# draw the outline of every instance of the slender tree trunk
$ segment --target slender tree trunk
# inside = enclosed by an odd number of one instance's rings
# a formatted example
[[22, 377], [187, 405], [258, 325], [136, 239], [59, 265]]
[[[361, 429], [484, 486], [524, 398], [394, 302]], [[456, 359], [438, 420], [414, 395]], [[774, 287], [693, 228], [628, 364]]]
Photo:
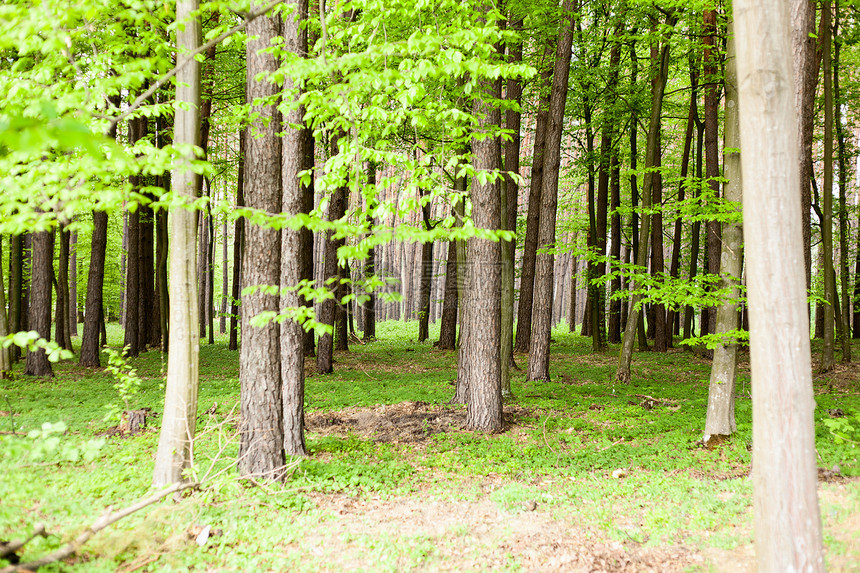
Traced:
[[[23, 330], [22, 318], [26, 311], [23, 305], [23, 271], [24, 249], [24, 235], [12, 235], [10, 239], [10, 258], [9, 263], [10, 267], [9, 292], [9, 330], [13, 333]], [[20, 356], [20, 348], [12, 345], [10, 355], [12, 362], [17, 361]]]
[[756, 181], [744, 195], [745, 242], [747, 258], [753, 400], [753, 470], [755, 533], [758, 568], [761, 572], [824, 571], [822, 534], [817, 498], [817, 480], [808, 316], [803, 270], [795, 261], [802, 260], [800, 183], [796, 115], [791, 90], [792, 65], [791, 60], [789, 6], [778, 0], [738, 0], [734, 6], [738, 66], [742, 166], [746, 182]]
[[[39, 336], [46, 340], [50, 340], [54, 239], [53, 231], [43, 231], [32, 234], [32, 259], [29, 295], [28, 324], [30, 329], [38, 332]], [[41, 377], [53, 377], [53, 372], [45, 351], [41, 349], [27, 352], [26, 365], [24, 374]]]
[[[718, 131], [719, 81], [718, 77], [719, 57], [715, 50], [717, 35], [717, 19], [715, 10], [704, 10], [704, 36], [703, 75], [705, 139], [704, 144], [706, 177], [714, 200], [719, 197], [719, 183], [718, 178], [720, 174], [719, 162]], [[719, 221], [710, 220], [706, 222], [707, 238], [706, 246], [708, 263], [707, 272], [712, 275], [719, 275], [721, 243], [720, 226]], [[716, 308], [706, 307], [707, 322], [703, 320], [702, 327], [703, 334], [715, 331]]]
[[[125, 290], [125, 332], [123, 344], [126, 348], [126, 354], [131, 357], [138, 356], [142, 347], [146, 345], [146, 340], [141, 340], [139, 336], [139, 314], [140, 278], [140, 208], [128, 211], [127, 217], [127, 266]], [[129, 140], [132, 144], [146, 136], [145, 125], [146, 118], [137, 118], [129, 121]], [[143, 183], [139, 175], [130, 177], [130, 182], [134, 190], [138, 192]]]
[[[469, 324], [469, 335], [463, 342], [463, 353], [469, 356], [464, 374], [468, 382], [468, 395], [466, 428], [473, 431], [500, 432], [503, 426], [500, 369], [501, 288], [500, 243], [472, 236], [466, 243], [468, 264], [465, 268], [464, 306], [464, 322]], [[486, 133], [500, 128], [501, 115], [496, 103], [501, 96], [501, 80], [482, 79], [480, 83], [481, 95], [474, 102], [474, 114], [480, 118], [472, 141], [473, 161], [476, 172], [494, 172], [501, 169], [500, 143], [496, 137], [488, 137]], [[500, 193], [499, 183], [476, 176], [472, 182], [472, 218], [475, 228], [494, 230], [501, 228]], [[483, 4], [483, 11], [489, 11], [491, 5]]]
[[[541, 78], [542, 92], [539, 98], [531, 174], [526, 227], [526, 234], [523, 246], [523, 258], [520, 282], [520, 296], [518, 305], [516, 334], [514, 348], [515, 352], [529, 352], [531, 343], [532, 321], [532, 314], [534, 298], [534, 283], [536, 254], [540, 224], [542, 183], [544, 171], [544, 159], [552, 82], [552, 69], [547, 69]], [[547, 53], [551, 53], [548, 47]]]
[[[376, 337], [376, 315], [377, 299], [375, 288], [372, 292], [368, 293], [369, 297], [364, 305], [363, 312], [363, 336], [366, 341], [374, 340]], [[364, 275], [366, 280], [370, 280], [373, 276], [377, 274], [376, 261], [376, 247], [369, 249], [367, 260], [364, 269]], [[367, 175], [368, 185], [376, 189], [377, 195], [380, 191], [376, 187], [376, 179], [377, 163], [370, 161], [367, 166]], [[369, 207], [375, 208], [378, 200], [374, 199]], [[375, 227], [375, 218], [372, 221]]]
[[[703, 153], [703, 145], [704, 123], [698, 120], [698, 112], [696, 111], [697, 134], [696, 137], [696, 155], [695, 178], [697, 184], [694, 187], [694, 198], [698, 199], [700, 195], [700, 185], [702, 173]], [[699, 221], [694, 221], [691, 230], [691, 250], [689, 271], [688, 275], [690, 280], [694, 279], [698, 272], [698, 264], [700, 252], [701, 225]], [[688, 339], [693, 335], [694, 319], [694, 308], [688, 305], [685, 310], [683, 333], [683, 338]]]
[[69, 294], [68, 321], [70, 337], [78, 337], [78, 314], [77, 281], [78, 277], [77, 270], [77, 242], [78, 236], [77, 231], [72, 231], [70, 240], [69, 284], [70, 288]]
[[815, 51], [815, 18], [816, 2], [812, 0], [790, 0], [791, 34], [791, 47], [794, 64], [793, 80], [796, 114], [796, 124], [799, 148], [801, 214], [806, 284], [808, 290], [811, 286], [811, 185], [813, 176], [811, 156], [812, 152], [814, 117], [815, 107], [814, 103], [818, 71]]
[[451, 240], [448, 244], [448, 250], [446, 264], [445, 291], [443, 308], [440, 329], [440, 337], [437, 345], [439, 349], [452, 350], [456, 348], [456, 337], [457, 317], [459, 305], [458, 300], [458, 273], [457, 246], [459, 241]]
[[[420, 273], [419, 296], [419, 323], [418, 342], [425, 342], [429, 336], [429, 321], [432, 272], [433, 242], [426, 242], [421, 245]], [[429, 202], [422, 205], [422, 217], [424, 228], [427, 232], [432, 229], [430, 218], [430, 206]], [[419, 192], [424, 195], [424, 191], [419, 189]]]
[[[230, 322], [230, 329], [228, 345], [228, 350], [239, 350], [239, 324], [241, 319], [239, 306], [242, 287], [241, 273], [243, 253], [245, 219], [240, 217], [236, 219], [234, 227], [233, 258]], [[238, 166], [236, 207], [244, 207], [244, 172], [247, 130], [243, 129], [239, 135], [240, 145]]]
[[99, 345], [100, 329], [103, 324], [102, 312], [103, 300], [103, 286], [107, 240], [108, 214], [101, 211], [93, 211], [93, 225], [88, 282], [85, 306], [84, 330], [82, 336], [79, 365], [87, 367], [100, 367], [100, 354]]
[[[279, 312], [280, 296], [259, 292], [242, 294], [242, 343], [240, 349], [240, 373], [241, 431], [239, 453], [239, 474], [277, 479], [276, 472], [285, 464], [280, 342], [280, 324], [270, 321], [260, 327], [252, 325], [256, 316], [264, 312]], [[249, 133], [257, 134], [246, 141], [246, 165], [244, 199], [248, 207], [274, 213], [281, 211], [281, 117], [275, 105], [253, 105], [258, 98], [273, 97], [278, 93], [279, 87], [267, 81], [251, 81], [247, 84], [247, 101], [252, 103], [251, 111], [259, 117], [249, 128]], [[281, 235], [279, 231], [248, 224], [245, 230], [245, 247], [242, 272], [244, 284], [280, 286]], [[247, 78], [254, 78], [259, 74], [276, 72], [279, 64], [273, 54], [265, 52], [280, 35], [280, 17], [273, 15], [256, 19], [248, 25], [247, 32], [249, 39], [246, 50]]]
[[337, 276], [338, 280], [335, 287], [335, 318], [334, 349], [340, 351], [349, 351], [348, 336], [349, 331], [348, 326], [349, 313], [348, 308], [348, 303], [341, 302], [349, 293], [348, 285], [345, 280], [350, 276], [349, 264], [347, 260], [344, 266], [338, 266], [337, 271]]
[[208, 225], [207, 232], [207, 266], [206, 289], [206, 307], [208, 334], [208, 343], [213, 345], [215, 341], [214, 334], [214, 279], [215, 269], [214, 264], [215, 234], [214, 219], [211, 215], [211, 203], [207, 205], [207, 215], [206, 220]]
[[[199, 366], [199, 340], [197, 334], [195, 256], [195, 212], [181, 208], [175, 210], [171, 218], [170, 269], [170, 313], [169, 322], [174, 334], [170, 335], [164, 412], [154, 471], [153, 484], [158, 487], [182, 481], [182, 473], [192, 462], [192, 444], [196, 428]], [[175, 114], [174, 141], [189, 148], [199, 143], [200, 63], [193, 59], [177, 73], [176, 98], [178, 102], [186, 102], [188, 107], [177, 107]], [[176, 20], [185, 24], [177, 29], [177, 45], [181, 53], [188, 53], [201, 44], [201, 25], [196, 15], [199, 9], [199, 0], [177, 0]], [[190, 203], [195, 197], [197, 175], [189, 169], [193, 154], [189, 152], [171, 177], [176, 194]]]
[[[540, 225], [537, 244], [539, 250], [554, 247], [560, 158], [560, 150], [567, 93], [576, 3], [572, 0], [564, 0], [559, 28], [559, 39], [556, 54], [544, 154], [544, 173], [542, 179]], [[549, 381], [549, 351], [551, 330], [553, 269], [554, 255], [543, 252], [536, 257], [534, 299], [532, 317], [532, 342], [529, 354], [527, 380]]]
[[226, 217], [221, 225], [222, 245], [221, 259], [222, 263], [222, 274], [221, 278], [222, 282], [221, 299], [219, 313], [219, 334], [225, 334], [227, 327], [227, 300], [229, 295], [228, 256], [228, 227]]
[[[9, 324], [6, 310], [5, 281], [2, 264], [0, 264], [0, 339], [9, 334]], [[11, 347], [4, 347], [0, 344], [0, 379], [7, 379], [11, 376], [12, 366], [12, 362]], [[0, 241], [0, 253], [2, 253], [2, 241]]]
[[[725, 340], [714, 349], [710, 380], [708, 405], [703, 442], [707, 445], [712, 438], [731, 435], [736, 431], [735, 414], [735, 388], [737, 372], [737, 342]], [[728, 35], [725, 74], [725, 127], [724, 174], [726, 181], [724, 185], [724, 198], [728, 201], [739, 203], [743, 200], [743, 185], [740, 153], [734, 150], [740, 149], [736, 59], [733, 24], [730, 20], [728, 27]], [[739, 328], [739, 287], [743, 266], [743, 228], [741, 223], [727, 222], [723, 226], [720, 288], [730, 291], [730, 297], [716, 308], [716, 334], [723, 335]]]
[[[326, 287], [335, 292], [335, 299], [340, 291], [336, 284], [339, 276], [337, 253], [338, 248], [343, 244], [343, 239], [335, 240], [333, 230], [326, 233], [323, 277], [326, 283]], [[317, 368], [320, 375], [333, 372], [332, 364], [334, 345], [333, 333], [319, 335], [317, 354]], [[348, 191], [346, 187], [340, 187], [333, 193], [329, 206], [329, 221], [337, 221], [345, 215]], [[334, 299], [328, 299], [322, 302], [319, 319], [320, 323], [334, 327], [336, 308], [340, 303]], [[332, 142], [332, 155], [336, 154], [338, 150], [338, 140], [346, 134], [340, 133]]]
[[844, 128], [841, 115], [842, 97], [840, 86], [840, 61], [842, 40], [838, 35], [840, 19], [840, 7], [836, 2], [833, 32], [834, 43], [833, 76], [834, 121], [837, 140], [837, 149], [839, 197], [839, 210], [838, 215], [840, 235], [840, 278], [842, 296], [841, 301], [842, 329], [840, 334], [842, 346], [842, 363], [851, 363], [850, 324], [849, 314], [851, 298], [849, 292], [849, 230], [847, 204], [848, 171]]
[[[280, 326], [281, 375], [283, 383], [284, 452], [290, 456], [303, 456], [307, 453], [304, 436], [304, 336], [302, 325], [295, 320], [287, 319]], [[282, 212], [290, 217], [303, 213], [304, 191], [299, 175], [303, 168], [304, 141], [301, 127], [295, 128], [290, 126], [303, 124], [304, 109], [300, 106], [289, 112], [285, 119], [285, 132], [283, 136], [282, 171]], [[301, 281], [304, 260], [311, 254], [302, 250], [302, 232], [288, 227], [281, 232], [281, 268], [280, 283], [284, 288], [296, 285]], [[286, 17], [284, 24], [284, 48], [294, 54], [303, 55], [307, 50], [307, 29], [301, 25], [307, 20], [308, 0], [301, 0], [297, 5], [296, 13]], [[285, 309], [297, 308], [302, 304], [297, 291], [286, 289], [281, 296], [281, 307]], [[283, 93], [290, 93], [294, 86], [292, 79], [286, 79]]]
[[832, 96], [830, 2], [825, 0], [822, 4], [821, 24], [824, 32], [822, 40], [824, 87], [823, 187], [821, 191], [823, 217], [821, 224], [825, 302], [823, 311], [824, 321], [822, 355], [819, 371], [823, 373], [832, 370], [835, 364], [834, 353], [835, 342], [834, 338], [834, 307], [838, 302], [836, 297], [833, 267], [832, 214], [833, 178], [833, 101]]
[[[668, 74], [669, 42], [665, 40], [661, 49], [660, 64], [658, 71], [658, 80], [654, 85], [652, 92], [652, 103], [646, 151], [645, 166], [647, 170], [655, 165], [658, 142], [658, 136], [662, 112], [663, 97]], [[631, 373], [630, 369], [632, 358], [634, 337], [640, 322], [640, 311], [637, 306], [641, 297], [635, 294], [631, 297], [629, 314], [622, 342], [622, 347], [619, 358], [619, 364], [615, 377], [619, 382], [629, 383], [631, 379]], [[636, 258], [636, 264], [641, 268], [645, 268], [647, 261], [648, 242], [650, 221], [647, 217], [643, 217], [639, 232], [638, 252]], [[642, 209], [646, 212], [651, 205], [653, 178], [645, 176], [642, 197]], [[673, 13], [667, 16], [667, 27], [674, 27], [677, 20], [677, 14]]]
[[60, 242], [57, 278], [56, 285], [56, 295], [55, 341], [64, 349], [72, 350], [68, 308], [69, 300], [69, 279], [68, 275], [70, 240], [70, 233], [62, 225], [57, 231]]
[[[662, 164], [662, 128], [658, 125], [655, 146], [654, 161], [653, 165], [657, 169], [646, 176], [651, 178], [652, 197], [651, 204], [656, 207], [655, 212], [652, 216], [651, 229], [651, 275], [659, 281], [665, 271], [663, 232], [663, 214], [662, 210], [663, 194], [662, 175], [660, 171]], [[666, 352], [668, 348], [666, 322], [666, 313], [664, 305], [653, 303], [650, 309], [654, 320], [649, 320], [649, 331], [653, 329], [654, 337], [654, 352]], [[651, 50], [652, 63], [655, 70], [660, 69], [660, 52], [655, 45]], [[652, 82], [652, 90], [661, 89], [656, 85], [662, 81], [658, 72]]]

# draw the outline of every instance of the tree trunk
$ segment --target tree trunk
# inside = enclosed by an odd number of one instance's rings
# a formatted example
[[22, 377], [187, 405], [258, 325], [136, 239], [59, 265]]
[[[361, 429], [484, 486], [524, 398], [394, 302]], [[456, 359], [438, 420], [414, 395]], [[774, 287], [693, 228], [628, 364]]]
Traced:
[[102, 323], [103, 287], [107, 240], [108, 214], [101, 211], [93, 211], [93, 226], [86, 298], [85, 305], [84, 329], [82, 337], [79, 362], [79, 366], [90, 367], [100, 367], [100, 351], [99, 344], [100, 330]]
[[215, 236], [214, 219], [211, 213], [211, 202], [206, 206], [207, 212], [206, 220], [208, 225], [207, 232], [207, 262], [206, 293], [206, 307], [208, 335], [208, 342], [210, 345], [215, 343], [214, 332], [214, 276], [215, 272], [214, 261]]
[[[285, 463], [280, 343], [280, 325], [272, 320], [259, 327], [251, 324], [259, 313], [280, 311], [280, 296], [259, 291], [241, 296], [242, 311], [240, 361], [241, 432], [239, 454], [239, 474], [275, 479], [276, 473]], [[265, 80], [247, 82], [247, 101], [252, 103], [251, 112], [259, 117], [248, 129], [255, 135], [246, 141], [246, 165], [244, 199], [248, 207], [275, 214], [281, 210], [281, 119], [275, 105], [253, 105], [258, 98], [273, 97], [279, 92], [279, 87]], [[245, 234], [242, 276], [245, 285], [280, 285], [281, 235], [279, 231], [248, 223]], [[259, 74], [277, 71], [279, 63], [273, 54], [264, 52], [280, 34], [279, 16], [260, 17], [249, 24], [247, 32], [249, 39], [246, 50], [247, 78], [254, 78]]]
[[[280, 324], [281, 375], [283, 382], [283, 394], [284, 452], [290, 456], [303, 456], [307, 453], [304, 435], [304, 335], [301, 323], [288, 318]], [[285, 131], [283, 136], [282, 171], [282, 198], [281, 211], [287, 216], [295, 216], [303, 212], [304, 200], [304, 191], [299, 175], [303, 168], [304, 145], [302, 127], [289, 127], [302, 125], [305, 110], [301, 106], [289, 112], [285, 119]], [[303, 260], [311, 254], [302, 249], [302, 231], [287, 227], [281, 232], [281, 267], [280, 284], [284, 287], [296, 286], [302, 279]], [[294, 15], [287, 16], [284, 22], [284, 48], [294, 54], [303, 55], [307, 50], [307, 28], [301, 25], [307, 20], [308, 0], [300, 0]], [[281, 294], [281, 309], [299, 308], [301, 302], [297, 291], [288, 289]], [[290, 93], [295, 85], [289, 77], [284, 82], [284, 93]]]
[[68, 324], [71, 337], [78, 337], [78, 308], [77, 285], [78, 274], [77, 273], [77, 242], [78, 236], [77, 231], [72, 231], [70, 239], [69, 285], [70, 287], [69, 294], [68, 317]]
[[[735, 414], [735, 388], [737, 372], [737, 343], [724, 340], [714, 350], [710, 380], [707, 412], [703, 442], [708, 445], [712, 438], [729, 436], [736, 431]], [[725, 141], [724, 160], [724, 199], [740, 204], [743, 198], [743, 185], [740, 154], [736, 150], [741, 147], [739, 128], [736, 57], [733, 24], [729, 20], [725, 73], [725, 120], [724, 133]], [[723, 229], [722, 240], [720, 289], [728, 290], [731, 294], [716, 310], [716, 334], [726, 334], [739, 328], [739, 287], [743, 266], [743, 227], [740, 223], [726, 222]]]
[[[690, 280], [694, 279], [698, 271], [698, 264], [700, 253], [701, 223], [695, 220], [692, 225], [691, 234], [691, 250], [689, 270], [688, 275]], [[696, 111], [696, 122], [697, 126], [696, 145], [696, 158], [695, 175], [697, 183], [701, 181], [702, 172], [704, 123], [698, 119], [698, 111]], [[683, 339], [688, 339], [693, 335], [694, 319], [694, 308], [688, 305], [685, 309], [683, 333]], [[700, 195], [700, 187], [698, 184], [694, 186], [694, 198], [698, 199]]]
[[[437, 345], [439, 349], [452, 350], [456, 348], [457, 315], [459, 306], [458, 297], [458, 270], [457, 249], [458, 241], [451, 240], [448, 244], [448, 250], [446, 264], [445, 291], [443, 308], [440, 329], [440, 337]], [[456, 182], [463, 181], [459, 177]]]
[[839, 3], [836, 3], [833, 31], [834, 42], [833, 77], [833, 94], [835, 115], [834, 120], [837, 142], [837, 154], [839, 181], [839, 210], [838, 214], [840, 234], [840, 279], [842, 295], [841, 302], [842, 328], [840, 333], [842, 346], [842, 363], [851, 363], [850, 324], [849, 318], [851, 298], [849, 294], [849, 229], [847, 205], [848, 170], [844, 128], [841, 115], [842, 98], [839, 75], [841, 50], [842, 41], [838, 34], [840, 19]]
[[[655, 212], [652, 216], [651, 231], [651, 275], [659, 280], [663, 275], [665, 269], [664, 256], [663, 227], [663, 213], [662, 209], [663, 195], [662, 174], [660, 170], [662, 163], [662, 128], [658, 125], [655, 147], [654, 160], [655, 171], [649, 174], [652, 181], [652, 199], [651, 204], [656, 207]], [[666, 322], [666, 308], [662, 305], [655, 303], [651, 305], [653, 321], [649, 321], [654, 333], [654, 343], [653, 350], [657, 352], [666, 352], [668, 348]], [[660, 70], [660, 53], [656, 47], [652, 47], [651, 52], [653, 67]], [[658, 75], [652, 82], [652, 89], [657, 89], [657, 85], [661, 80]]]
[[[466, 243], [468, 265], [465, 269], [464, 304], [464, 323], [468, 323], [469, 335], [463, 342], [463, 353], [469, 356], [464, 374], [468, 382], [468, 395], [466, 428], [473, 431], [500, 432], [503, 425], [500, 371], [501, 283], [500, 260], [501, 245], [497, 242], [472, 236]], [[493, 173], [501, 169], [500, 143], [497, 138], [485, 134], [500, 128], [501, 114], [496, 102], [501, 96], [501, 80], [481, 79], [480, 88], [485, 98], [478, 97], [474, 104], [474, 114], [480, 118], [472, 141], [473, 163], [476, 172]], [[476, 229], [497, 230], [501, 228], [500, 191], [498, 181], [487, 180], [476, 175], [472, 183], [472, 219]], [[484, 4], [482, 10], [489, 11], [490, 4]]]
[[803, 268], [798, 264], [802, 257], [801, 208], [796, 113], [791, 92], [790, 23], [787, 5], [779, 0], [737, 0], [734, 8], [738, 63], [740, 120], [743, 178], [756, 183], [743, 197], [744, 230], [747, 259], [753, 401], [753, 472], [756, 551], [759, 572], [824, 571], [821, 525], [817, 499], [817, 480], [808, 316]]
[[[425, 342], [429, 336], [430, 293], [432, 276], [433, 242], [426, 242], [421, 245], [420, 273], [419, 296], [419, 323], [418, 342]], [[422, 217], [424, 228], [427, 232], [432, 229], [430, 218], [430, 202], [422, 204]], [[419, 192], [422, 196], [426, 193], [420, 188]]]
[[838, 303], [836, 298], [833, 265], [832, 218], [833, 162], [833, 103], [832, 96], [830, 2], [822, 2], [821, 25], [824, 32], [822, 40], [824, 87], [824, 126], [823, 149], [823, 187], [821, 191], [823, 217], [821, 225], [825, 302], [823, 312], [824, 319], [822, 355], [819, 372], [823, 373], [832, 370], [835, 364], [834, 353], [835, 342], [834, 329], [834, 306]]
[[[140, 311], [141, 279], [141, 206], [137, 205], [134, 209], [128, 211], [127, 220], [127, 266], [125, 290], [125, 332], [123, 345], [127, 347], [126, 355], [132, 357], [138, 356], [142, 347], [145, 348], [146, 339], [140, 337], [140, 323], [142, 316]], [[128, 122], [129, 136], [129, 141], [131, 145], [146, 136], [147, 126], [146, 117], [132, 119]], [[144, 183], [141, 176], [135, 175], [129, 178], [133, 190], [139, 193]]]
[[221, 226], [222, 245], [221, 260], [222, 271], [221, 282], [222, 280], [221, 299], [219, 313], [219, 334], [225, 334], [227, 327], [227, 302], [229, 294], [228, 257], [228, 227], [226, 217]]
[[[669, 48], [668, 38], [661, 47], [660, 65], [657, 71], [657, 80], [653, 87], [650, 119], [646, 150], [645, 165], [646, 170], [654, 166], [656, 162], [658, 139], [662, 110], [663, 97], [668, 74]], [[641, 297], [635, 294], [631, 297], [629, 314], [622, 342], [622, 347], [619, 358], [619, 364], [615, 377], [618, 382], [629, 383], [631, 379], [630, 367], [632, 362], [633, 344], [640, 322], [640, 310], [637, 306]], [[643, 270], [647, 264], [648, 240], [650, 230], [648, 217], [643, 217], [639, 230], [638, 249], [636, 256], [636, 264]], [[651, 205], [653, 178], [645, 176], [643, 185], [642, 202], [643, 211], [647, 211]], [[666, 20], [667, 27], [673, 28], [677, 20], [676, 13], [671, 13]]]
[[60, 240], [58, 267], [56, 286], [55, 340], [63, 349], [72, 350], [68, 308], [69, 300], [69, 279], [68, 275], [70, 243], [70, 233], [65, 228], [64, 224], [56, 230]]
[[[374, 340], [376, 337], [376, 313], [377, 301], [376, 288], [372, 292], [368, 293], [369, 297], [364, 305], [363, 312], [363, 336], [366, 341]], [[367, 259], [364, 270], [364, 275], [366, 280], [370, 280], [373, 276], [377, 274], [376, 261], [376, 248], [374, 247], [369, 250]], [[376, 176], [377, 166], [375, 162], [369, 161], [367, 167], [367, 175], [368, 185], [376, 189]], [[372, 205], [368, 205], [369, 208], [375, 208], [378, 201], [374, 198]], [[371, 221], [375, 226], [375, 219]], [[379, 193], [378, 188], [375, 192]]]
[[[164, 412], [154, 471], [153, 484], [157, 487], [182, 481], [182, 473], [192, 462], [192, 444], [196, 427], [198, 394], [199, 356], [199, 340], [197, 335], [195, 257], [195, 212], [180, 208], [175, 210], [171, 218], [170, 267], [170, 313], [169, 322], [174, 334], [170, 335]], [[192, 58], [177, 74], [176, 101], [188, 104], [175, 110], [174, 140], [177, 145], [197, 146], [199, 136], [200, 64]], [[177, 30], [177, 46], [181, 53], [188, 53], [201, 44], [201, 26], [197, 16], [199, 0], [178, 0], [176, 10], [176, 20], [185, 24]], [[189, 169], [194, 154], [189, 151], [171, 177], [176, 194], [189, 202], [195, 199], [197, 175]]]
[[[715, 44], [717, 37], [717, 19], [715, 10], [704, 10], [704, 31], [703, 40], [704, 48], [703, 61], [705, 142], [704, 140], [705, 168], [708, 185], [715, 200], [719, 197], [719, 183], [718, 178], [720, 174], [718, 140], [719, 70], [719, 56], [715, 51]], [[721, 243], [720, 221], [708, 220], [706, 224], [707, 236], [707, 272], [712, 275], [719, 275]], [[702, 333], [711, 333], [715, 331], [716, 309], [712, 307], [706, 307], [707, 321], [702, 320]]]
[[[233, 259], [230, 322], [230, 329], [228, 345], [228, 350], [239, 350], [239, 324], [241, 319], [239, 306], [242, 287], [241, 273], [243, 253], [245, 219], [241, 217], [236, 219], [234, 228]], [[244, 207], [244, 172], [247, 130], [243, 128], [239, 135], [240, 144], [238, 164], [236, 207]]]
[[[529, 352], [531, 343], [535, 269], [542, 200], [541, 195], [543, 183], [545, 147], [551, 94], [552, 78], [552, 69], [547, 69], [541, 78], [542, 92], [539, 98], [535, 132], [535, 137], [528, 204], [525, 240], [523, 246], [523, 257], [521, 274], [516, 333], [514, 348], [515, 352]], [[550, 53], [549, 47], [545, 52]]]
[[[335, 240], [333, 231], [327, 231], [324, 243], [325, 250], [324, 259], [324, 278], [327, 288], [334, 291], [336, 299], [339, 289], [336, 284], [339, 276], [337, 253], [338, 248], [343, 244], [343, 239]], [[334, 343], [333, 334], [321, 334], [318, 341], [317, 356], [317, 368], [320, 375], [333, 372], [332, 362], [333, 358]], [[328, 219], [332, 222], [339, 220], [346, 214], [348, 191], [347, 187], [340, 187], [332, 195], [329, 205]], [[333, 327], [334, 329], [336, 308], [341, 301], [333, 299], [328, 299], [322, 302], [319, 317], [319, 323]], [[346, 135], [341, 131], [332, 142], [332, 155], [338, 153], [338, 141]]]
[[[23, 283], [24, 235], [12, 235], [10, 239], [10, 258], [9, 263], [10, 267], [9, 292], [9, 330], [13, 333], [23, 330], [22, 318], [26, 311], [23, 302], [24, 287]], [[11, 349], [10, 356], [12, 362], [17, 361], [20, 356], [20, 348], [13, 345]]]
[[[9, 333], [9, 324], [6, 310], [5, 281], [2, 263], [0, 263], [0, 338], [6, 337]], [[12, 362], [11, 347], [7, 347], [0, 345], [0, 379], [7, 379], [11, 376], [12, 366]], [[0, 241], [0, 253], [2, 253], [2, 241]]]
[[[39, 336], [46, 340], [50, 340], [54, 239], [54, 235], [52, 231], [33, 232], [31, 241], [32, 247], [29, 298], [28, 321], [29, 329], [38, 332]], [[27, 352], [26, 365], [24, 374], [41, 377], [52, 377], [53, 373], [44, 348]]]

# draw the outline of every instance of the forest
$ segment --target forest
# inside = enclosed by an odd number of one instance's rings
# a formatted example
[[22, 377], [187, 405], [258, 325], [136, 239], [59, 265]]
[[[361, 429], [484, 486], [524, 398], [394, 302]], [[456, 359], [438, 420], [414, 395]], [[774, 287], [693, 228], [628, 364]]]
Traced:
[[488, 571], [853, 571], [860, 561], [860, 137], [860, 4], [855, 0], [317, 0], [7, 0], [0, 10], [0, 571]]

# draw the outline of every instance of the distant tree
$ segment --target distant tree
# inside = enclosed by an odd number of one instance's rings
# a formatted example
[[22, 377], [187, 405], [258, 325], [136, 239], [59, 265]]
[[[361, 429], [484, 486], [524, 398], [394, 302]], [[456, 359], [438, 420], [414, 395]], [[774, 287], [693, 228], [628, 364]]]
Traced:
[[[54, 234], [52, 230], [36, 232], [32, 234], [32, 259], [29, 298], [28, 321], [30, 329], [38, 332], [40, 337], [46, 340], [50, 340], [54, 239]], [[27, 351], [26, 365], [24, 374], [33, 376], [46, 377], [53, 376], [51, 365], [44, 349], [37, 349]]]

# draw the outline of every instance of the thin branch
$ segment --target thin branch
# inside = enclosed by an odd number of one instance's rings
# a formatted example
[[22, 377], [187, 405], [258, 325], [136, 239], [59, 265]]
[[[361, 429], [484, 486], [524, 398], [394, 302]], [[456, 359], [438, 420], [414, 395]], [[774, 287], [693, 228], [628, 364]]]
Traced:
[[141, 106], [151, 96], [187, 65], [196, 56], [203, 53], [211, 47], [218, 44], [228, 37], [243, 30], [254, 20], [264, 15], [277, 6], [281, 4], [286, 0], [274, 0], [259, 11], [245, 14], [245, 21], [229, 29], [191, 52], [171, 70], [164, 75], [145, 91], [137, 97], [133, 103], [122, 113], [111, 120], [110, 124], [105, 133], [107, 133]]
[[172, 494], [198, 486], [200, 482], [180, 482], [173, 485], [118, 511], [107, 513], [97, 520], [76, 538], [58, 550], [32, 562], [8, 566], [0, 570], [0, 573], [12, 573], [18, 571], [34, 571], [44, 565], [62, 560], [74, 554], [92, 537], [101, 530], [126, 517], [159, 501]]

